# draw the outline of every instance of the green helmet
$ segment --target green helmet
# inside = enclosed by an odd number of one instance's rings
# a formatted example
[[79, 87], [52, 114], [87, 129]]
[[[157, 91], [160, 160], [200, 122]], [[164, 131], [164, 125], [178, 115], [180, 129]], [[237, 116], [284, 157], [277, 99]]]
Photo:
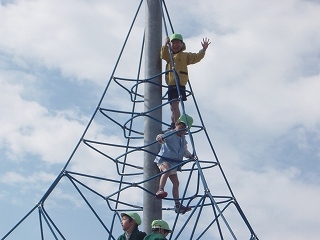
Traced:
[[175, 39], [179, 40], [183, 42], [183, 38], [181, 34], [177, 33], [175, 33], [170, 36], [170, 41], [174, 40]]
[[169, 227], [168, 223], [166, 221], [162, 220], [154, 220], [151, 225], [151, 228], [154, 229], [161, 228], [166, 230], [170, 232], [172, 232], [172, 231]]
[[126, 215], [133, 219], [137, 224], [138, 225], [140, 225], [142, 222], [140, 216], [135, 212], [127, 212], [125, 213], [121, 213], [121, 217], [123, 217], [123, 215]]
[[187, 126], [189, 127], [187, 128], [191, 128], [191, 127], [193, 123], [193, 118], [186, 114], [182, 114], [179, 118], [178, 120], [183, 123]]

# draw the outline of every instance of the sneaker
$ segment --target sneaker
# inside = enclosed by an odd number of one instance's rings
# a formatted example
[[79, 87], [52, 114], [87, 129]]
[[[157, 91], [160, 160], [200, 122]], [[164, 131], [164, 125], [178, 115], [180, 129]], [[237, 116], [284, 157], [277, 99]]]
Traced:
[[167, 197], [168, 193], [163, 190], [158, 190], [158, 192], [157, 192], [155, 197], [158, 199], [162, 199], [166, 197]]
[[192, 209], [190, 208], [192, 207], [186, 207], [182, 205], [175, 205], [175, 212], [180, 214], [184, 214]]

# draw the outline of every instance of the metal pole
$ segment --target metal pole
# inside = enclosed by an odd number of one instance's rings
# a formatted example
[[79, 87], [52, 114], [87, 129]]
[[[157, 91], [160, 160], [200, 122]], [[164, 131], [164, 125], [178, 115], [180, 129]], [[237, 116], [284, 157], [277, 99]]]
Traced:
[[[146, 0], [145, 38], [145, 74], [147, 79], [161, 73], [161, 66], [160, 51], [162, 39], [162, 29], [161, 6], [159, 0]], [[144, 192], [143, 199], [143, 220], [144, 230], [147, 234], [151, 232], [151, 224], [153, 220], [162, 218], [162, 202], [149, 193]], [[161, 104], [162, 88], [154, 84], [145, 83], [144, 96], [144, 110], [147, 112], [155, 108]], [[147, 144], [155, 140], [157, 134], [161, 133], [162, 128], [161, 123], [154, 120], [148, 117], [144, 117], [144, 143]], [[148, 153], [144, 153], [144, 179], [147, 179], [159, 173], [157, 166], [154, 162], [155, 156]], [[159, 177], [145, 183], [143, 187], [154, 193], [158, 190], [159, 184]], [[162, 110], [160, 108], [148, 114], [161, 122], [162, 116]], [[154, 144], [147, 148], [147, 150], [157, 154], [159, 150], [159, 144]], [[161, 85], [162, 80], [160, 76], [151, 80]]]

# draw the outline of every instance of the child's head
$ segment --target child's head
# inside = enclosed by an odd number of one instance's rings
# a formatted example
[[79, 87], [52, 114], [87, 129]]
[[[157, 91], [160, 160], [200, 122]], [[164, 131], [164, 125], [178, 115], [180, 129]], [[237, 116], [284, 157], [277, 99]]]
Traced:
[[[193, 118], [186, 114], [182, 114], [176, 122], [175, 125], [175, 130], [180, 132], [177, 133], [179, 136], [185, 134], [187, 129], [187, 128], [191, 128], [193, 122]], [[185, 129], [184, 130], [184, 131], [181, 130]], [[180, 130], [182, 131], [179, 131]]]
[[173, 52], [173, 53], [177, 53], [186, 49], [186, 46], [184, 42], [183, 43], [183, 38], [181, 34], [177, 33], [176, 33], [172, 35], [171, 34], [170, 40], [171, 44], [171, 48]]
[[177, 122], [175, 124], [175, 131], [177, 131], [177, 133], [175, 133], [179, 136], [185, 135], [187, 130], [186, 124], [177, 120]]
[[179, 123], [183, 123], [185, 126], [186, 127], [191, 128], [191, 127], [193, 123], [193, 118], [190, 116], [186, 114], [182, 114], [177, 121], [178, 125]]
[[135, 212], [129, 212], [125, 213], [121, 213], [121, 224], [124, 231], [132, 230], [138, 227], [141, 223], [142, 222], [140, 216]]
[[172, 232], [172, 229], [171, 231], [167, 222], [163, 220], [154, 220], [151, 225], [152, 231], [155, 232], [156, 232], [164, 236], [166, 236], [170, 233]]

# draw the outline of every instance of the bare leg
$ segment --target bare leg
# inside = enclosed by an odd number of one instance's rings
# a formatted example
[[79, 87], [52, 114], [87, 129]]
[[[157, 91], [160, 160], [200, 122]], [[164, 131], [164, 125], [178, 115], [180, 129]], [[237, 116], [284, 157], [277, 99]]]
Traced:
[[169, 177], [172, 182], [173, 186], [172, 190], [172, 194], [175, 202], [175, 212], [177, 213], [184, 214], [192, 209], [191, 208], [190, 206], [186, 207], [182, 205], [180, 205], [179, 194], [179, 181], [177, 175], [178, 174], [172, 174], [174, 175], [170, 175]]
[[172, 194], [175, 201], [175, 202], [179, 202], [179, 182], [177, 174], [173, 174], [169, 176], [170, 179], [173, 185], [172, 190]]
[[[160, 178], [159, 185], [159, 189], [165, 190], [164, 189], [164, 188], [166, 184], [168, 177], [170, 176], [170, 172], [169, 172], [162, 174]], [[166, 162], [165, 162], [161, 164], [161, 171], [163, 172], [168, 170], [169, 168], [170, 170], [170, 165]]]
[[164, 188], [166, 184], [168, 178], [170, 174], [169, 172], [166, 173], [161, 175], [159, 183], [159, 190], [162, 189], [160, 190], [164, 190]]
[[172, 102], [170, 105], [171, 115], [171, 119], [172, 123], [175, 123], [178, 119], [180, 116], [179, 101], [174, 101], [176, 102]]

